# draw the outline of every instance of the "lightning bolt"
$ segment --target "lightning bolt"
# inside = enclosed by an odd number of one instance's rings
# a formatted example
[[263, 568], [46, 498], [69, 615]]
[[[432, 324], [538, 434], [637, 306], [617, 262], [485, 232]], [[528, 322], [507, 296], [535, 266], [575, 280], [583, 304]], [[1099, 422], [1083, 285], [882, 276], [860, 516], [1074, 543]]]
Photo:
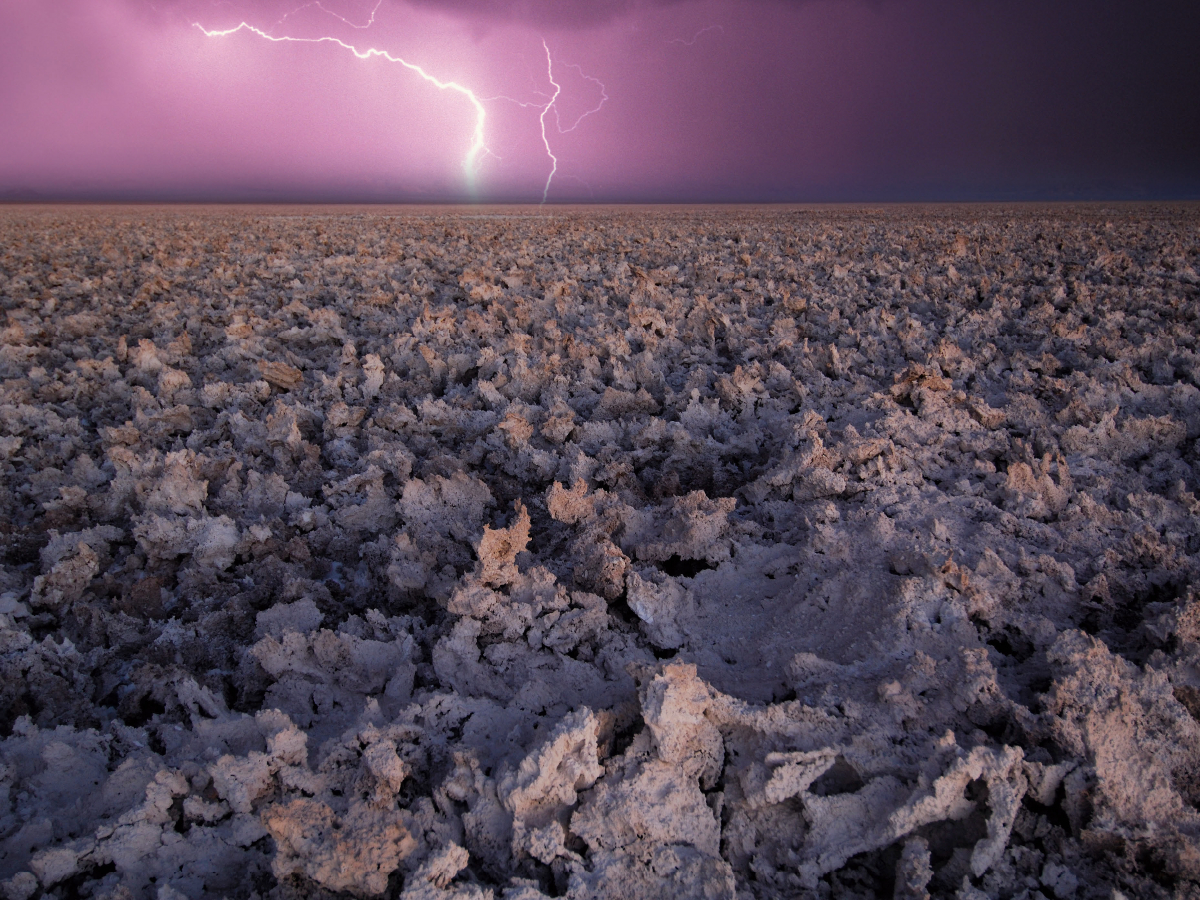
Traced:
[[[610, 98], [602, 81], [595, 77], [584, 73], [580, 66], [572, 64], [567, 67], [577, 70], [583, 79], [591, 81], [599, 86], [602, 97], [596, 106], [583, 112], [570, 127], [564, 129], [557, 101], [562, 91], [561, 85], [555, 80], [552, 55], [544, 38], [542, 42], [546, 56], [547, 66], [547, 77], [554, 91], [544, 103], [522, 101], [506, 96], [500, 96], [487, 99], [508, 101], [524, 108], [538, 108], [541, 139], [547, 156], [551, 162], [551, 169], [544, 184], [541, 205], [546, 203], [550, 187], [557, 172], [558, 160], [552, 149], [546, 127], [546, 118], [550, 111], [554, 109], [556, 128], [559, 134], [566, 134], [575, 130], [586, 117], [599, 111]], [[580, 181], [591, 191], [590, 185], [575, 176], [568, 176]]]
[[555, 107], [556, 124], [560, 134], [565, 134], [575, 130], [586, 117], [598, 112], [610, 98], [607, 94], [605, 85], [598, 78], [586, 74], [579, 65], [572, 64], [568, 66], [577, 70], [582, 78], [598, 85], [601, 92], [601, 99], [595, 107], [582, 113], [570, 127], [565, 129], [562, 126], [559, 110]]
[[553, 109], [557, 133], [566, 134], [577, 129], [584, 119], [600, 110], [609, 99], [605, 86], [601, 80], [584, 72], [580, 66], [572, 64], [567, 67], [576, 69], [581, 77], [600, 86], [601, 98], [596, 106], [583, 112], [565, 129], [557, 103], [563, 88], [555, 79], [552, 55], [546, 40], [542, 40], [547, 66], [547, 77], [554, 91], [545, 102], [527, 102], [504, 96], [481, 98], [468, 88], [456, 82], [442, 80], [428, 73], [420, 66], [381, 49], [370, 47], [364, 49], [333, 36], [306, 38], [272, 34], [271, 31], [302, 10], [314, 7], [356, 29], [366, 29], [372, 25], [383, 0], [377, 0], [367, 23], [359, 25], [326, 8], [320, 0], [311, 1], [287, 13], [268, 30], [258, 28], [244, 21], [229, 29], [209, 29], [196, 22], [191, 24], [209, 38], [226, 37], [244, 31], [275, 43], [331, 43], [351, 52], [359, 59], [367, 60], [376, 57], [402, 66], [441, 90], [455, 92], [466, 98], [475, 109], [475, 123], [469, 148], [463, 162], [463, 168], [469, 192], [476, 196], [475, 181], [482, 156], [503, 159], [486, 146], [485, 133], [486, 112], [484, 102], [504, 100], [525, 108], [538, 108], [541, 140], [551, 166], [543, 187], [541, 204], [545, 204], [558, 168], [558, 159], [553, 150], [547, 130], [547, 117]]
[[541, 204], [545, 204], [550, 186], [557, 169], [558, 161], [552, 150], [546, 131], [546, 116], [557, 100], [561, 92], [561, 86], [554, 80], [553, 69], [553, 64], [550, 51], [544, 39], [542, 43], [546, 54], [548, 79], [555, 90], [550, 99], [542, 109], [539, 118], [542, 139], [547, 155], [551, 161], [552, 165], [544, 186]]
[[366, 60], [376, 57], [404, 67], [440, 90], [458, 93], [467, 99], [475, 109], [475, 123], [469, 148], [462, 164], [469, 193], [476, 195], [475, 182], [480, 156], [488, 151], [485, 140], [486, 111], [481, 100], [468, 88], [453, 81], [444, 81], [428, 73], [420, 66], [388, 52], [374, 47], [363, 49], [332, 36], [309, 38], [286, 36], [276, 36], [243, 21], [233, 28], [218, 30], [210, 30], [197, 23], [191, 23], [208, 38], [225, 37], [245, 31], [271, 42], [280, 43], [334, 44], [352, 53], [360, 59]]
[[685, 40], [681, 38], [673, 38], [666, 43], [677, 43], [686, 46], [694, 46], [700, 37], [704, 34], [711, 31], [717, 30], [724, 31], [723, 26], [719, 25], [712, 25], [697, 31], [690, 40]]
[[379, 0], [371, 11], [368, 21], [364, 24], [357, 24], [325, 7], [319, 0], [312, 0], [303, 5], [284, 14], [269, 30], [273, 30], [284, 23], [287, 19], [309, 8], [315, 7], [325, 13], [339, 20], [348, 26], [360, 30], [369, 29], [374, 24], [375, 16], [384, 0]]

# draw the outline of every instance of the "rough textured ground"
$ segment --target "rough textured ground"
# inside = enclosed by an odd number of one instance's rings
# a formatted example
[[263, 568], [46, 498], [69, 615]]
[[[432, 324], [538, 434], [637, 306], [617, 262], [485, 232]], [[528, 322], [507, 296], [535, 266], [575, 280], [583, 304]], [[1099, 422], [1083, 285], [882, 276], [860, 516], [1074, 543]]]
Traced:
[[417, 898], [1040, 898], [1191, 897], [1200, 892], [1200, 213], [1195, 209], [656, 210], [460, 211], [89, 210], [10, 208], [0, 217], [0, 891], [7, 900], [392, 897]]

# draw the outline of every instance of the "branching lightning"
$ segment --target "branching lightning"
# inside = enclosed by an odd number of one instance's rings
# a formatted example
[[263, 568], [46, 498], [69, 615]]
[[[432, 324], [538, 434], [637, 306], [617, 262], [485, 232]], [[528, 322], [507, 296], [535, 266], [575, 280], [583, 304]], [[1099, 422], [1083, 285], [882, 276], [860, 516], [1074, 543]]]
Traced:
[[[558, 160], [552, 149], [546, 129], [546, 117], [553, 108], [555, 116], [555, 123], [558, 134], [566, 134], [575, 130], [585, 118], [599, 111], [609, 99], [605, 85], [600, 79], [585, 73], [579, 65], [569, 63], [568, 68], [573, 68], [578, 71], [581, 77], [596, 84], [600, 88], [601, 97], [597, 105], [585, 111], [568, 127], [563, 127], [561, 115], [557, 102], [562, 90], [561, 85], [555, 80], [552, 56], [546, 41], [542, 39], [543, 47], [546, 54], [547, 68], [547, 77], [554, 92], [543, 102], [518, 100], [504, 95], [486, 98], [486, 100], [503, 100], [524, 108], [538, 109], [541, 138], [547, 156], [551, 162], [551, 168], [544, 185], [541, 204], [545, 204], [551, 184], [557, 172]], [[567, 176], [579, 181], [592, 193], [591, 185], [576, 176]], [[539, 90], [534, 92], [546, 97]]]
[[601, 98], [597, 105], [581, 114], [569, 128], [563, 128], [558, 109], [555, 105], [556, 124], [560, 134], [565, 134], [575, 130], [582, 122], [588, 116], [598, 112], [610, 98], [607, 93], [605, 85], [598, 78], [586, 74], [579, 65], [572, 64], [568, 66], [577, 70], [582, 78], [592, 82], [599, 86], [601, 93]]
[[708, 32], [716, 30], [723, 31], [723, 26], [719, 25], [712, 25], [697, 31], [689, 41], [681, 38], [673, 38], [666, 43], [677, 43], [686, 46], [694, 46], [702, 35]]
[[304, 9], [316, 8], [355, 29], [364, 30], [371, 27], [384, 0], [377, 0], [366, 24], [356, 24], [329, 9], [319, 0], [313, 0], [285, 14], [267, 31], [243, 21], [236, 26], [225, 29], [209, 29], [197, 22], [191, 23], [208, 38], [225, 37], [244, 31], [273, 43], [333, 44], [352, 53], [359, 59], [366, 60], [376, 57], [402, 66], [440, 90], [454, 92], [467, 99], [475, 111], [475, 120], [469, 147], [463, 162], [463, 169], [468, 189], [472, 196], [476, 195], [475, 182], [482, 156], [490, 156], [498, 160], [502, 158], [487, 146], [485, 134], [486, 111], [484, 102], [503, 100], [525, 108], [538, 109], [541, 140], [551, 167], [542, 190], [541, 203], [545, 203], [560, 162], [553, 150], [547, 130], [547, 116], [554, 110], [556, 130], [560, 135], [575, 131], [585, 118], [599, 111], [610, 98], [602, 81], [584, 72], [580, 66], [572, 64], [567, 66], [577, 70], [581, 78], [598, 85], [601, 95], [599, 102], [579, 115], [569, 127], [564, 127], [561, 114], [557, 104], [563, 88], [555, 79], [553, 59], [547, 41], [541, 41], [546, 57], [546, 74], [554, 93], [542, 101], [522, 101], [506, 96], [480, 98], [470, 89], [456, 82], [439, 79], [418, 65], [384, 50], [374, 47], [362, 48], [331, 35], [308, 38], [273, 34], [273, 30]]
[[442, 90], [455, 92], [465, 97], [475, 109], [475, 123], [469, 148], [463, 163], [463, 168], [469, 191], [475, 194], [475, 180], [480, 156], [487, 151], [484, 126], [486, 119], [486, 110], [479, 98], [468, 88], [453, 81], [444, 81], [428, 73], [420, 66], [378, 48], [361, 49], [334, 36], [324, 36], [313, 38], [304, 38], [288, 36], [275, 36], [243, 21], [233, 28], [218, 30], [207, 29], [198, 23], [192, 24], [208, 37], [226, 37], [241, 31], [246, 31], [271, 42], [282, 43], [334, 44], [351, 52], [360, 59], [366, 60], [376, 57], [398, 64], [415, 73], [427, 82]]
[[343, 16], [327, 8], [318, 0], [313, 0], [284, 14], [269, 30], [272, 31], [281, 25], [288, 19], [306, 9], [314, 7], [339, 20], [349, 27], [361, 30], [369, 29], [374, 23], [375, 17], [384, 0], [379, 0], [371, 11], [368, 21], [364, 24], [356, 24]]
[[555, 104], [561, 92], [561, 86], [554, 80], [552, 59], [547, 43], [543, 40], [543, 45], [546, 54], [548, 79], [553, 87], [554, 91], [549, 101], [543, 108], [539, 117], [542, 139], [546, 152], [552, 163], [551, 170], [547, 177], [542, 194], [542, 205], [546, 202], [549, 189], [557, 168], [558, 161], [551, 148], [546, 132], [546, 115]]

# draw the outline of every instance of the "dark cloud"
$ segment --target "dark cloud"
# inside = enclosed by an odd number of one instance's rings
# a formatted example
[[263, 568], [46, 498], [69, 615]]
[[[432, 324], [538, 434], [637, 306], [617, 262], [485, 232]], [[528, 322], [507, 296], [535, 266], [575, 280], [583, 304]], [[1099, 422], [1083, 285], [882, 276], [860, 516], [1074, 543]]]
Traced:
[[[597, 101], [601, 77], [609, 102], [576, 132], [550, 134], [562, 164], [556, 184], [601, 199], [837, 200], [1175, 196], [1200, 198], [1200, 79], [1195, 76], [1195, 47], [1200, 44], [1200, 4], [1163, 0], [1135, 5], [1119, 0], [647, 0], [385, 0], [369, 41], [417, 53], [423, 65], [457, 74], [491, 94], [541, 98], [542, 37], [548, 38], [564, 87], [561, 111], [570, 121]], [[378, 66], [346, 67], [345, 53], [267, 45], [248, 35], [207, 45], [191, 23], [230, 28], [242, 19], [268, 29], [313, 0], [63, 0], [60, 5], [0, 2], [0, 193], [31, 187], [59, 197], [131, 186], [143, 195], [232, 184], [228, 191], [285, 185], [305, 196], [335, 196], [348, 184], [395, 183], [432, 194], [460, 185], [463, 122], [433, 116], [440, 107], [400, 78], [375, 91]], [[486, 167], [494, 195], [540, 198], [547, 162], [535, 114], [495, 102], [488, 109], [488, 135], [499, 151]], [[326, 9], [357, 23], [377, 0], [320, 0]], [[311, 12], [293, 21], [297, 34], [317, 33], [323, 20]]]
[[518, 0], [514, 3], [503, 0], [406, 0], [411, 6], [444, 11], [480, 20], [508, 21], [545, 27], [568, 28], [587, 28], [603, 25], [621, 17], [652, 9], [674, 6], [685, 0]]

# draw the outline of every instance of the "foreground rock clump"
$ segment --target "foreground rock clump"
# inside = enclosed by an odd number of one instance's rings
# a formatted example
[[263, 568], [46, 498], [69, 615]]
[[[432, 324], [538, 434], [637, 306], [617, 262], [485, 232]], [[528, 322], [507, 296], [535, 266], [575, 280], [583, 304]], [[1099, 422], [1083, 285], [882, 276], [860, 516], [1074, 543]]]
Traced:
[[1195, 210], [718, 211], [280, 215], [264, 210], [9, 210], [0, 220], [0, 893], [8, 900], [354, 897], [477, 898], [1184, 897], [1200, 892], [1200, 267]]

